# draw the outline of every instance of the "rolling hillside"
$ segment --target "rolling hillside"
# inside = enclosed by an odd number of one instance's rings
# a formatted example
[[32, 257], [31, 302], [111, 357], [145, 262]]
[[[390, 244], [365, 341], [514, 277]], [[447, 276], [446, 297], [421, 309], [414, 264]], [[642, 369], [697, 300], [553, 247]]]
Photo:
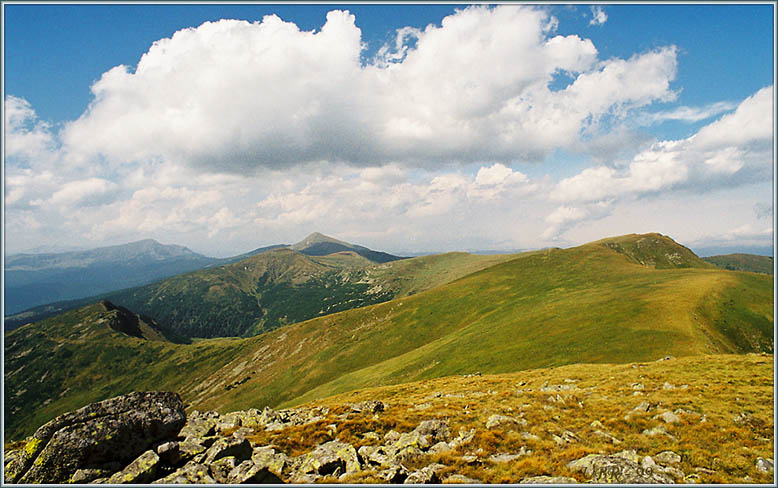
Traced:
[[352, 250], [341, 251], [325, 256], [309, 256], [287, 248], [268, 249], [235, 263], [213, 267], [169, 278], [149, 285], [106, 294], [98, 297], [42, 306], [6, 319], [6, 328], [51, 317], [64, 311], [84, 306], [100, 298], [104, 298], [133, 310], [150, 316], [183, 336], [196, 337], [252, 336], [281, 326], [340, 311], [376, 303], [418, 292], [442, 284], [510, 258], [507, 256], [482, 256], [463, 253], [452, 253], [399, 260], [378, 264]]
[[705, 257], [703, 260], [720, 268], [731, 270], [745, 271], [768, 274], [772, 275], [774, 270], [774, 262], [772, 257], [749, 254], [736, 253], [732, 254]]
[[[34, 418], [40, 421], [79, 403], [148, 386], [179, 391], [190, 408], [228, 410], [292, 405], [361, 388], [388, 385], [473, 372], [502, 373], [579, 363], [619, 363], [654, 360], [666, 356], [773, 351], [773, 281], [767, 276], [722, 270], [704, 263], [667, 237], [653, 234], [600, 241], [571, 249], [553, 249], [504, 257], [490, 266], [434, 287], [433, 270], [457, 256], [426, 257], [429, 266], [398, 260], [405, 266], [428, 270], [426, 277], [405, 282], [404, 296], [382, 303], [345, 311], [288, 326], [248, 339], [201, 340], [189, 345], [159, 344], [124, 336], [103, 347], [90, 340], [90, 346], [125, 351], [116, 357], [133, 359], [116, 361], [81, 346], [73, 347], [73, 364], [89, 363], [79, 380], [65, 380], [37, 398], [48, 405]], [[27, 356], [16, 337], [34, 341], [40, 328], [86, 321], [84, 314], [96, 313], [88, 308], [21, 328], [6, 336], [7, 357], [17, 357], [18, 366], [6, 371], [6, 409], [20, 408], [13, 397], [26, 383], [13, 383], [13, 375], [26, 362], [45, 356], [43, 351]], [[37, 425], [17, 412], [6, 421], [15, 433], [27, 433]], [[295, 274], [300, 277], [317, 272], [316, 261], [302, 263]], [[413, 294], [411, 283], [425, 283], [431, 287]], [[111, 375], [104, 375], [103, 362], [111, 361]], [[301, 259], [299, 254], [284, 250], [291, 259]], [[353, 260], [353, 255], [326, 258]]]

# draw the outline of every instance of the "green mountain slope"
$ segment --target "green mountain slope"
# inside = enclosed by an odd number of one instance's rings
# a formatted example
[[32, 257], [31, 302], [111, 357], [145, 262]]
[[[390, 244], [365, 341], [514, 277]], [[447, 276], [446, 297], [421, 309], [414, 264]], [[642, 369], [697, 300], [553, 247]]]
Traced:
[[[406, 298], [305, 322], [252, 339], [252, 356], [235, 361], [244, 365], [238, 375], [227, 374], [229, 366], [207, 381], [211, 384], [245, 382], [225, 396], [214, 390], [194, 391], [195, 401], [216, 408], [241, 408], [248, 405], [280, 404], [287, 405], [354, 389], [478, 371], [496, 373], [582, 362], [620, 362], [655, 359], [663, 356], [728, 352], [773, 351], [773, 282], [767, 277], [722, 271], [691, 259], [678, 264], [698, 267], [663, 269], [637, 263], [627, 254], [613, 249], [613, 239], [569, 249], [527, 253], [442, 286]], [[654, 246], [664, 254], [683, 254], [683, 249], [670, 239], [651, 235], [662, 242]], [[622, 238], [614, 243], [637, 246]]]
[[184, 391], [200, 378], [213, 372], [240, 353], [243, 343], [235, 340], [212, 341], [207, 343], [183, 345], [169, 342], [165, 331], [152, 321], [106, 302], [101, 302], [37, 323], [24, 326], [4, 335], [4, 418], [6, 439], [22, 437], [57, 415], [92, 402], [136, 390], [170, 389]]
[[[271, 249], [232, 264], [209, 268], [173, 277], [145, 286], [111, 293], [104, 296], [108, 300], [153, 317], [182, 336], [198, 337], [249, 336], [285, 325], [344, 310], [381, 302], [442, 284], [509, 258], [505, 256], [482, 256], [458, 253], [419, 257], [378, 264], [352, 250], [342, 251], [326, 256], [307, 256], [289, 249]], [[46, 305], [5, 319], [7, 328], [51, 317], [64, 311], [84, 306], [102, 297]]]
[[[676, 263], [684, 267], [661, 269], [640, 262], [620, 249], [637, 248], [636, 238], [653, 240], [651, 256], [683, 254], [683, 249], [667, 237], [649, 235], [601, 241], [570, 249], [555, 249], [514, 255], [458, 279], [411, 295], [407, 286], [404, 297], [303, 322], [243, 340], [203, 340], [190, 345], [170, 345], [176, 352], [154, 353], [153, 372], [179, 368], [169, 357], [185, 363], [200, 353], [194, 347], [214, 348], [208, 369], [186, 369], [186, 379], [160, 374], [161, 384], [180, 393], [192, 408], [229, 410], [293, 404], [366, 387], [389, 385], [471, 372], [500, 373], [577, 363], [614, 363], [652, 360], [669, 355], [677, 356], [773, 350], [773, 281], [767, 276], [721, 270], [690, 258]], [[140, 372], [117, 373], [105, 391], [133, 382]], [[427, 265], [444, 267], [444, 262], [457, 256], [427, 257]], [[64, 398], [84, 394], [75, 387]], [[51, 406], [63, 405], [64, 400], [55, 397]]]
[[772, 257], [749, 254], [736, 253], [732, 254], [704, 257], [703, 260], [720, 268], [731, 270], [745, 271], [768, 274], [772, 275], [774, 270], [774, 262]]
[[163, 245], [153, 240], [148, 240], [84, 251], [50, 254], [20, 254], [8, 256], [5, 262], [5, 281], [4, 285], [5, 313], [14, 314], [36, 306], [52, 302], [80, 298], [147, 283], [170, 276], [202, 268], [219, 260], [198, 254], [184, 247], [175, 245]]

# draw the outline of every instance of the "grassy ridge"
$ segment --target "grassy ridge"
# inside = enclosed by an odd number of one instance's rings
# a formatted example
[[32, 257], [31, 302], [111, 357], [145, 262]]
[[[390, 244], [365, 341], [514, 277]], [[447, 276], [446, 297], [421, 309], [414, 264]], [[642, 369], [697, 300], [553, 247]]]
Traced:
[[768, 274], [773, 274], [774, 268], [774, 262], [772, 257], [749, 254], [736, 253], [732, 254], [713, 256], [702, 258], [705, 261], [715, 265], [720, 268], [731, 270], [747, 271]]
[[[197, 401], [218, 409], [244, 408], [250, 405], [289, 405], [359, 388], [478, 371], [495, 373], [584, 362], [620, 362], [655, 359], [667, 355], [772, 350], [772, 283], [768, 278], [717, 270], [703, 263], [701, 268], [659, 269], [642, 265], [602, 241], [572, 249], [537, 252], [519, 256], [443, 286], [416, 295], [299, 324], [253, 339], [255, 353], [248, 362], [247, 371], [255, 371], [244, 385], [224, 396], [213, 390], [197, 397]], [[745, 343], [722, 326], [730, 311], [719, 300], [733, 300], [740, 319], [731, 326], [753, 340]], [[668, 238], [665, 251], [677, 252]], [[219, 371], [213, 381], [228, 381]]]
[[[32, 433], [36, 428], [57, 415], [109, 397], [134, 391], [153, 390], [170, 390], [183, 392], [199, 383], [201, 378], [213, 373], [243, 351], [246, 342], [234, 339], [204, 341], [189, 345], [182, 345], [160, 340], [148, 340], [128, 335], [110, 327], [115, 312], [98, 303], [34, 324], [24, 326], [6, 334], [4, 355], [5, 367], [4, 385], [5, 393], [4, 414], [6, 439], [19, 438]], [[141, 329], [148, 332], [149, 325], [142, 322]]]
[[[146, 341], [121, 335], [107, 327], [93, 329], [102, 319], [100, 310], [87, 308], [18, 329], [6, 335], [6, 436], [27, 434], [55, 415], [90, 402], [135, 389], [166, 389], [178, 391], [191, 408], [225, 411], [255, 407], [290, 405], [360, 388], [401, 383], [472, 372], [500, 373], [577, 363], [618, 363], [653, 360], [668, 355], [680, 356], [724, 352], [773, 351], [773, 281], [767, 276], [721, 270], [688, 259], [675, 264], [690, 266], [662, 270], [645, 263], [662, 256], [684, 255], [672, 240], [650, 234], [651, 247], [636, 259], [603, 241], [565, 250], [554, 249], [501, 257], [438, 256], [383, 264], [369, 268], [375, 276], [363, 275], [361, 281], [369, 287], [386, 286], [407, 296], [367, 307], [340, 312], [278, 329], [249, 339], [210, 339], [182, 345]], [[457, 275], [440, 272], [458, 261], [464, 269], [480, 270], [418, 293], [411, 292]], [[415, 269], [405, 281], [392, 265]], [[228, 278], [240, 281], [240, 270], [235, 270]]]

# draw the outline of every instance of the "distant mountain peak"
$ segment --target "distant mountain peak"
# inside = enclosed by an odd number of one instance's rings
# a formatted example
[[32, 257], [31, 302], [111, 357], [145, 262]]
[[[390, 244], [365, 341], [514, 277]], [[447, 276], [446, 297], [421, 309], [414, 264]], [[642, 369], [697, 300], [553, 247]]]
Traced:
[[288, 247], [293, 250], [311, 256], [321, 256], [328, 255], [344, 251], [352, 251], [374, 262], [382, 263], [397, 260], [402, 258], [378, 251], [374, 251], [366, 247], [345, 242], [323, 234], [319, 232], [314, 232], [299, 242]]
[[327, 243], [339, 244], [346, 247], [353, 247], [352, 244], [345, 242], [323, 234], [319, 232], [313, 232], [301, 241], [290, 246], [293, 250], [302, 250], [316, 244]]

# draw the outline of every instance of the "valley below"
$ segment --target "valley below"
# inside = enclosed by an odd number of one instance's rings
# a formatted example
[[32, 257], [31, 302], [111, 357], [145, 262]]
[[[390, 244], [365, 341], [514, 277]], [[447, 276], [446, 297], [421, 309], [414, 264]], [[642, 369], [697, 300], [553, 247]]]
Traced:
[[[142, 286], [26, 311], [4, 338], [4, 417], [6, 480], [36, 480], [29, 467], [46, 446], [40, 427], [67, 412], [133, 392], [172, 391], [180, 397], [181, 425], [118, 463], [78, 467], [80, 481], [135, 482], [452, 483], [676, 483], [766, 483], [773, 480], [774, 418], [774, 281], [771, 275], [741, 270], [755, 263], [764, 271], [765, 261], [736, 257], [709, 263], [664, 235], [649, 234], [614, 237], [568, 249], [547, 249], [507, 255], [444, 254], [403, 259], [314, 233], [298, 245], [268, 248], [240, 259], [173, 276]], [[154, 465], [136, 473], [142, 455]]]

